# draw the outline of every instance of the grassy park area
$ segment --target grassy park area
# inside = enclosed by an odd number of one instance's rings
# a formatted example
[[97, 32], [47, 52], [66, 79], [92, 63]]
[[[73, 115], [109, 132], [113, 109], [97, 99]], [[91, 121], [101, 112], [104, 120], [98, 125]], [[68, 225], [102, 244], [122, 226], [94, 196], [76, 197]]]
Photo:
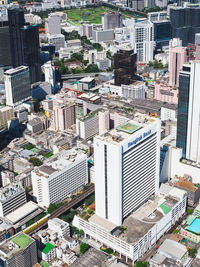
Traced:
[[[79, 25], [81, 21], [82, 22], [87, 22], [90, 24], [101, 24], [102, 16], [106, 13], [115, 11], [117, 11], [108, 7], [100, 6], [102, 7], [95, 7], [97, 8], [91, 7], [79, 9], [73, 9], [66, 11], [67, 15], [67, 17], [71, 22], [71, 23]], [[129, 15], [124, 12], [120, 12], [124, 15], [122, 16], [127, 18], [136, 17], [133, 15]]]

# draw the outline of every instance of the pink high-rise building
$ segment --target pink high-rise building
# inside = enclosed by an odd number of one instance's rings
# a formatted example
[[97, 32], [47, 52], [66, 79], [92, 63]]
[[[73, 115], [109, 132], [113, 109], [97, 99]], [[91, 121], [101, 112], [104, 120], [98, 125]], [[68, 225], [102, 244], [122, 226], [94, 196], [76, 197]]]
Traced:
[[98, 114], [99, 118], [99, 135], [105, 134], [110, 128], [110, 117], [109, 110], [101, 110], [101, 112], [100, 110]]
[[172, 86], [179, 86], [179, 71], [183, 70], [182, 69], [183, 64], [187, 62], [187, 48], [181, 46], [181, 43], [179, 39], [173, 39], [171, 43], [170, 41], [169, 58], [169, 84]]
[[58, 130], [63, 131], [70, 128], [71, 126], [75, 124], [76, 120], [75, 109], [75, 104], [70, 102], [65, 104], [54, 103], [53, 110], [54, 127], [56, 131]]
[[155, 94], [154, 98], [157, 100], [164, 102], [178, 104], [178, 91], [177, 87], [173, 86], [170, 86], [167, 82], [161, 81], [162, 82], [156, 81], [155, 84]]

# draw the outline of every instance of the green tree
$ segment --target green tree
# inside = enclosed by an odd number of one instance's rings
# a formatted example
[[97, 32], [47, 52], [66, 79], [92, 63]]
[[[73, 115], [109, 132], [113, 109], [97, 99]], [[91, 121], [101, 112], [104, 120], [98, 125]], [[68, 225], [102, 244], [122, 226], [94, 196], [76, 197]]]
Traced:
[[29, 162], [33, 164], [35, 166], [41, 166], [43, 163], [41, 160], [35, 157], [33, 157], [29, 159]]
[[49, 214], [54, 213], [52, 212], [56, 211], [57, 207], [57, 205], [53, 203], [51, 203], [48, 208], [47, 210]]
[[86, 243], [81, 243], [80, 248], [80, 253], [83, 254], [91, 247]]
[[97, 65], [95, 64], [91, 64], [87, 66], [84, 71], [87, 73], [98, 72], [99, 72], [99, 69]]
[[195, 257], [197, 253], [197, 249], [196, 248], [193, 248], [189, 249], [189, 254], [193, 259]]
[[90, 196], [86, 198], [84, 203], [86, 206], [87, 207], [93, 203], [94, 203], [95, 199], [95, 196], [93, 195], [91, 196]]
[[187, 209], [188, 216], [189, 215], [191, 215], [193, 213], [193, 209]]
[[147, 267], [149, 263], [147, 262], [136, 261], [135, 266], [138, 267]]
[[98, 51], [102, 51], [103, 49], [103, 48], [100, 43], [93, 43], [92, 47], [93, 45], [93, 49], [96, 49]]

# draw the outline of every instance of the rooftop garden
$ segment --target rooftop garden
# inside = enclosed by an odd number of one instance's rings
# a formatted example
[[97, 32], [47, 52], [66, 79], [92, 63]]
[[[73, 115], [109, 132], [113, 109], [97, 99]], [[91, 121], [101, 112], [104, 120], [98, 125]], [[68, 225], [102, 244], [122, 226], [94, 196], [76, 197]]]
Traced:
[[19, 250], [21, 250], [28, 246], [31, 242], [32, 241], [31, 238], [24, 234], [20, 234], [22, 235], [19, 235], [13, 239], [12, 238], [12, 242], [18, 245], [19, 246]]

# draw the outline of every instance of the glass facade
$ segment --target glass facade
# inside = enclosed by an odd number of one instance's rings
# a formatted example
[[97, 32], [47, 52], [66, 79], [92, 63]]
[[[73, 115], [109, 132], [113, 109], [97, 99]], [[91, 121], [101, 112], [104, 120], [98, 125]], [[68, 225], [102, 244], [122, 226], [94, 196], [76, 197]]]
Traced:
[[114, 57], [114, 65], [115, 85], [116, 85], [120, 86], [121, 84], [128, 85], [132, 83], [136, 79], [137, 65], [137, 54], [134, 53], [133, 50], [121, 50], [115, 54]]
[[190, 72], [181, 72], [179, 76], [179, 96], [178, 105], [177, 124], [177, 137], [176, 146], [183, 149], [183, 157], [187, 156], [186, 155], [187, 137], [188, 116], [189, 100], [190, 76]]
[[180, 38], [182, 41], [183, 46], [187, 46], [189, 42], [194, 44], [195, 40], [195, 34], [200, 32], [200, 8], [196, 7], [191, 7], [189, 8], [171, 8], [170, 11], [170, 18], [172, 25], [172, 38]]
[[10, 43], [11, 50], [12, 66], [15, 68], [24, 64], [23, 44], [23, 42], [21, 32], [21, 27], [25, 24], [24, 13], [23, 9], [21, 8], [15, 9], [17, 8], [12, 8], [14, 9], [8, 9], [8, 21], [9, 25]]
[[23, 39], [24, 57], [24, 64], [28, 66], [30, 71], [30, 80], [32, 84], [41, 80], [41, 71], [40, 52], [39, 35], [38, 26], [36, 25], [32, 25], [28, 26], [25, 26], [22, 30]]
[[0, 21], [0, 67], [12, 66], [11, 65], [11, 56], [10, 43], [9, 32], [8, 21]]
[[156, 42], [160, 42], [168, 40], [168, 42], [171, 38], [171, 22], [167, 21], [163, 21], [165, 22], [155, 22], [154, 25], [154, 39]]

